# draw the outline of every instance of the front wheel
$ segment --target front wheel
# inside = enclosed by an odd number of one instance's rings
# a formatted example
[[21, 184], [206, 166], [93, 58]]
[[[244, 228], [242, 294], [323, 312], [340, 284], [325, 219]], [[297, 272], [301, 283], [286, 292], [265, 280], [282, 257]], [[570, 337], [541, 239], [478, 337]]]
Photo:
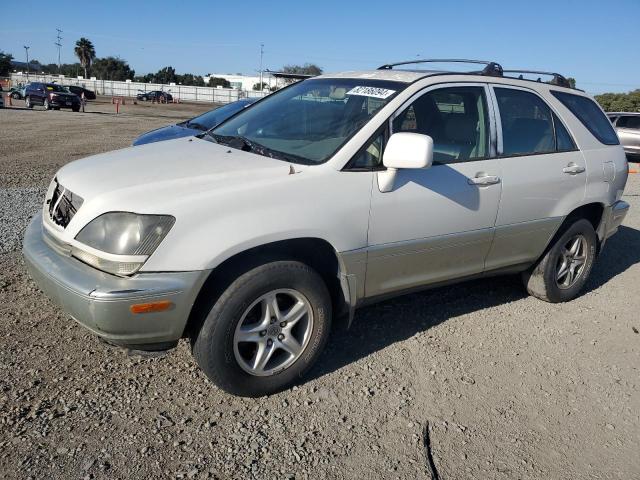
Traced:
[[31, 109], [33, 108], [33, 103], [32, 105], [31, 98], [28, 96], [26, 96], [25, 99], [25, 107]]
[[51, 110], [52, 108], [50, 103], [48, 99], [46, 97], [43, 102], [43, 105], [46, 110]]
[[17, 92], [13, 92], [11, 95], [11, 96], [13, 99], [17, 99], [17, 100], [21, 98], [21, 95]]
[[577, 297], [587, 281], [590, 274], [596, 257], [597, 237], [592, 225], [587, 219], [579, 219], [565, 228], [557, 238], [552, 246], [533, 268], [523, 273], [522, 278], [529, 294], [548, 302], [555, 303], [569, 301]]
[[255, 268], [238, 277], [220, 296], [210, 310], [201, 328], [192, 339], [192, 348], [195, 359], [204, 372], [217, 386], [230, 393], [243, 396], [256, 397], [278, 392], [297, 382], [317, 360], [328, 338], [331, 324], [331, 300], [326, 286], [319, 274], [305, 264], [295, 261], [273, 261]]

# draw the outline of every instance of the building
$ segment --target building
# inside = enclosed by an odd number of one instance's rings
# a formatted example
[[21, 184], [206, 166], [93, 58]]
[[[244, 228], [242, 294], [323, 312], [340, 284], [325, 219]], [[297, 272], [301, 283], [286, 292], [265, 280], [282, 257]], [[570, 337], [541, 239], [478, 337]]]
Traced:
[[[203, 77], [205, 84], [208, 84], [210, 78], [216, 77], [217, 78], [222, 78], [228, 81], [233, 89], [246, 90], [250, 91], [253, 90], [254, 85], [259, 84], [260, 80], [260, 75], [225, 74], [215, 73], [211, 73]], [[276, 84], [275, 79], [269, 73], [265, 72], [263, 74], [263, 82], [266, 83], [269, 89]]]

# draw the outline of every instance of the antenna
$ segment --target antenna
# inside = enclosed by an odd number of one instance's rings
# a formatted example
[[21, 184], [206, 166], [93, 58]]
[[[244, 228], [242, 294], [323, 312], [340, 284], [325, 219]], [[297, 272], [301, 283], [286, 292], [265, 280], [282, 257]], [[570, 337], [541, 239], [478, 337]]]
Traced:
[[262, 93], [263, 90], [263, 61], [264, 47], [264, 43], [261, 43], [260, 46], [260, 81], [259, 88]]
[[62, 45], [61, 42], [62, 38], [60, 34], [64, 31], [60, 30], [62, 29], [56, 28], [57, 32], [56, 42], [53, 44], [57, 46], [58, 52], [58, 73], [60, 73], [61, 67], [61, 49]]

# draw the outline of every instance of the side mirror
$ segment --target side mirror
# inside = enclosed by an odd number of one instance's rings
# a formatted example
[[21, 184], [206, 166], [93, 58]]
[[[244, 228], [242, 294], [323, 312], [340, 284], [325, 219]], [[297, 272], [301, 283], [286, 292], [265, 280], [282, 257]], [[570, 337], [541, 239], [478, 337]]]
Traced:
[[402, 132], [391, 135], [385, 149], [383, 156], [383, 164], [387, 169], [386, 171], [378, 172], [378, 181], [380, 192], [388, 192], [392, 190], [394, 182], [398, 169], [419, 169], [428, 168], [432, 165], [433, 159], [433, 140], [430, 136], [414, 133]]

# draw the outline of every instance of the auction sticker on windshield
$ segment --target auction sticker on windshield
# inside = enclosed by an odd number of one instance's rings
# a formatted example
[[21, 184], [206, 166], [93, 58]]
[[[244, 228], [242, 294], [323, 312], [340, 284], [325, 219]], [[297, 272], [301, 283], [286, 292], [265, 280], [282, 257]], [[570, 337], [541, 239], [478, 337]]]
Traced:
[[372, 97], [376, 98], [385, 99], [394, 94], [395, 90], [386, 89], [384, 88], [365, 86], [356, 86], [346, 93], [349, 95], [355, 95]]

